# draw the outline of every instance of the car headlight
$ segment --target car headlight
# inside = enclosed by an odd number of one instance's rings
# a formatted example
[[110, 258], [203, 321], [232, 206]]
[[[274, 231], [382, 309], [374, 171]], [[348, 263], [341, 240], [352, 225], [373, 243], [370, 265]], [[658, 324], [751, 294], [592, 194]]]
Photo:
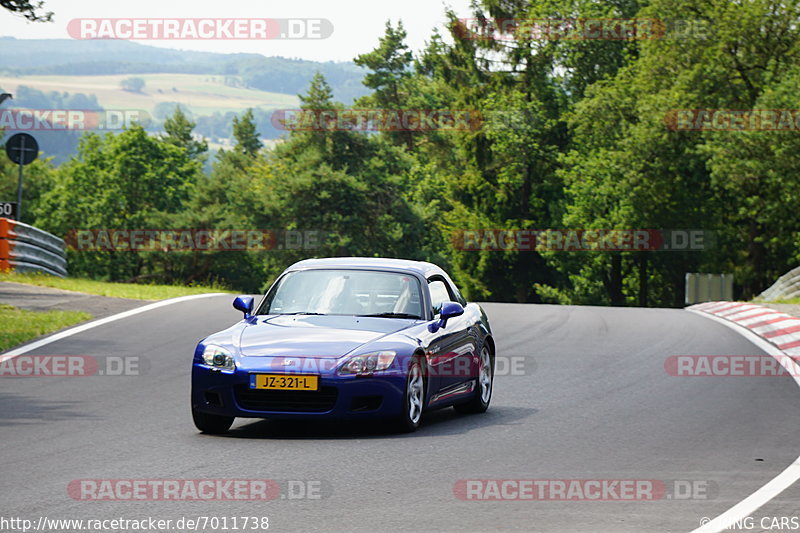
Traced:
[[382, 351], [373, 353], [351, 357], [341, 368], [339, 372], [343, 374], [368, 375], [374, 372], [388, 369], [394, 361], [396, 354], [394, 351]]
[[226, 370], [235, 370], [235, 363], [232, 354], [227, 350], [219, 346], [213, 345], [209, 345], [205, 347], [203, 354], [203, 360], [205, 364], [209, 366]]

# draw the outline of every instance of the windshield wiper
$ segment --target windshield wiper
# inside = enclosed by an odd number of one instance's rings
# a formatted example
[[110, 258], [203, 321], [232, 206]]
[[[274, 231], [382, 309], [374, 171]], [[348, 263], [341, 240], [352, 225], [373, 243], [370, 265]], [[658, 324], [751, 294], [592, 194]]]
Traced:
[[371, 317], [394, 318], [421, 319], [418, 315], [403, 313], [385, 312], [381, 313], [362, 315], [357, 316], [364, 317]]
[[276, 313], [279, 315], [323, 315], [323, 313], [309, 312], [293, 312], [289, 313]]

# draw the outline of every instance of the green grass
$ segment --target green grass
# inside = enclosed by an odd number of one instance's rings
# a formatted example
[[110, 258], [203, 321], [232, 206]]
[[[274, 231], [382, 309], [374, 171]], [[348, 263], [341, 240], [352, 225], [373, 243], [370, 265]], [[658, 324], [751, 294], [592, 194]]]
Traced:
[[146, 300], [160, 300], [182, 296], [218, 292], [231, 292], [218, 286], [203, 286], [199, 285], [187, 286], [155, 285], [107, 282], [76, 278], [62, 278], [40, 274], [0, 273], [0, 281], [5, 281], [72, 291], [110, 297]]
[[18, 309], [10, 305], [0, 304], [0, 323], [4, 325], [0, 329], [0, 353], [27, 341], [46, 334], [51, 333], [83, 321], [89, 320], [93, 317], [88, 313], [77, 311], [52, 311], [40, 312]]
[[784, 300], [779, 300], [768, 302], [755, 302], [758, 303], [763, 303], [784, 304], [789, 304], [800, 305], [800, 298], [792, 298], [794, 299]]

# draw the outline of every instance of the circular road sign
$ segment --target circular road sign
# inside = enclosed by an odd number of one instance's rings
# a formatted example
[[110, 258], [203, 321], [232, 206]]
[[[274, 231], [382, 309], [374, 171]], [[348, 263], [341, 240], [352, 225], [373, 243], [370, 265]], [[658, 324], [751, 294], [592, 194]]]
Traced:
[[34, 161], [38, 156], [39, 147], [37, 142], [34, 137], [26, 133], [17, 133], [8, 139], [5, 146], [6, 153], [11, 161], [16, 164], [26, 165]]

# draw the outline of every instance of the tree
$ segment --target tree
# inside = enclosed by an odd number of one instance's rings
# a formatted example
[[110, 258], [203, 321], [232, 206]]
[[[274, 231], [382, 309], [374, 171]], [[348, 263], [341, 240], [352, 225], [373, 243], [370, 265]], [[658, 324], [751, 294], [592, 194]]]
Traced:
[[[288, 138], [254, 163], [249, 177], [257, 195], [256, 214], [256, 226], [314, 231], [324, 234], [317, 249], [275, 252], [265, 255], [267, 279], [294, 261], [309, 255], [326, 256], [352, 255], [402, 257], [422, 260], [421, 244], [427, 233], [419, 213], [409, 198], [412, 159], [403, 149], [392, 144], [383, 137], [345, 130], [324, 129], [308, 131], [290, 131]], [[314, 77], [307, 93], [301, 97], [303, 110], [342, 109], [341, 104], [332, 102], [330, 89], [321, 75]]]
[[[51, 158], [37, 158], [34, 162], [26, 166], [24, 172], [23, 201], [24, 208], [21, 221], [30, 224], [34, 223], [36, 215], [39, 210], [42, 196], [54, 185], [55, 169]], [[18, 181], [18, 166], [11, 163], [3, 153], [0, 157], [0, 200], [16, 200]]]
[[[59, 235], [66, 235], [70, 230], [91, 229], [115, 230], [120, 229], [151, 229], [160, 225], [156, 221], [163, 218], [162, 214], [173, 216], [183, 210], [201, 170], [201, 164], [189, 158], [185, 150], [152, 137], [138, 124], [119, 134], [108, 134], [103, 137], [90, 133], [83, 136], [80, 143], [78, 155], [59, 168], [52, 187], [43, 194], [37, 213], [36, 225]], [[70, 252], [70, 271], [78, 275], [82, 274], [115, 280], [125, 280], [141, 275], [151, 269], [149, 252]]]
[[[387, 21], [384, 36], [380, 38], [378, 47], [372, 51], [358, 56], [354, 61], [357, 65], [368, 68], [372, 71], [364, 76], [363, 84], [367, 87], [373, 89], [373, 93], [359, 100], [359, 104], [374, 105], [381, 109], [396, 110], [404, 110], [408, 96], [407, 91], [404, 86], [405, 82], [411, 78], [412, 73], [410, 69], [414, 57], [405, 43], [407, 34], [400, 20], [395, 28], [391, 25], [391, 21]], [[389, 137], [397, 139], [402, 138], [408, 150], [413, 150], [413, 135], [409, 130], [401, 134], [395, 133]]]
[[[547, 57], [539, 57], [531, 51], [525, 55], [510, 48], [504, 51], [495, 44], [463, 38], [463, 25], [453, 12], [448, 12], [454, 44], [446, 44], [436, 33], [416, 62], [411, 78], [402, 85], [408, 89], [405, 98], [409, 105], [423, 109], [467, 110], [482, 120], [464, 131], [433, 131], [419, 137], [414, 150], [416, 162], [413, 191], [429, 224], [440, 232], [433, 242], [463, 230], [496, 228], [543, 229], [557, 219], [561, 187], [556, 175], [557, 155], [565, 144], [564, 125], [558, 119], [563, 110], [563, 91], [557, 84]], [[533, 288], [535, 283], [553, 283], [552, 272], [538, 252], [457, 250], [451, 246], [446, 259], [465, 291], [472, 298], [489, 298], [508, 301], [536, 301], [540, 298]]]
[[[718, 2], [702, 4], [657, 0], [639, 12], [639, 17], [675, 21], [692, 8], [697, 19], [715, 21], [705, 34], [643, 41], [635, 59], [609, 79], [595, 82], [576, 105], [570, 119], [571, 145], [562, 162], [568, 197], [564, 222], [582, 227], [613, 229], [701, 229], [721, 235], [717, 249], [686, 253], [675, 252], [641, 255], [617, 252], [588, 256], [575, 265], [574, 258], [554, 258], [570, 276], [573, 288], [592, 301], [600, 300], [620, 305], [635, 302], [637, 291], [639, 304], [683, 305], [684, 273], [694, 271], [736, 272], [746, 298], [758, 293], [775, 273], [787, 268], [789, 229], [796, 221], [784, 208], [793, 188], [791, 178], [796, 168], [789, 151], [778, 148], [775, 134], [669, 131], [665, 119], [673, 109], [753, 109], [760, 106], [760, 95], [771, 93], [797, 56], [800, 35], [793, 22], [798, 16], [798, 2], [767, 1], [738, 4]], [[791, 99], [784, 99], [782, 105], [791, 107]], [[776, 167], [786, 170], [778, 178]]]
[[237, 143], [234, 151], [245, 154], [254, 158], [263, 146], [259, 138], [259, 134], [256, 129], [253, 112], [252, 109], [248, 109], [242, 116], [233, 118], [233, 134]]
[[[719, 240], [725, 254], [725, 270], [734, 272], [737, 283], [742, 285], [744, 298], [756, 296], [780, 276], [800, 262], [800, 148], [796, 131], [737, 131], [715, 132], [706, 136], [706, 141], [700, 148], [702, 154], [708, 157], [707, 165], [711, 173], [711, 183], [724, 205], [729, 206], [726, 210], [727, 223]], [[800, 68], [792, 67], [780, 82], [762, 95], [753, 107], [758, 110], [792, 110], [800, 87]], [[781, 111], [775, 113], [776, 124], [781, 120]]]
[[413, 56], [405, 43], [407, 34], [400, 20], [396, 28], [392, 26], [391, 21], [387, 21], [384, 36], [380, 38], [378, 47], [371, 52], [359, 55], [354, 61], [357, 65], [368, 68], [372, 71], [364, 77], [363, 84], [374, 91], [371, 96], [376, 103], [387, 106], [391, 105], [399, 107], [402, 102], [401, 91], [403, 82], [411, 76], [410, 68]]
[[128, 77], [130, 78], [123, 79], [120, 83], [121, 88], [125, 91], [132, 92], [140, 92], [144, 89], [145, 85], [145, 79], [138, 77]]
[[[255, 170], [253, 166], [260, 156], [252, 157], [239, 151], [220, 151], [212, 166], [211, 175], [200, 178], [183, 210], [172, 222], [175, 227], [205, 230], [228, 230], [271, 229], [270, 223], [260, 227], [256, 226], [253, 210], [259, 201], [254, 181]], [[264, 281], [264, 251], [254, 250], [234, 250], [230, 251], [190, 251], [179, 254], [167, 254], [162, 260], [165, 268], [170, 270], [175, 279], [185, 282], [219, 281], [249, 292], [259, 292]]]
[[35, 22], [49, 22], [52, 20], [53, 12], [40, 12], [44, 5], [44, 1], [16, 0], [0, 0], [0, 7], [4, 8], [12, 12], [20, 14], [30, 21]]
[[165, 142], [185, 149], [191, 159], [198, 159], [208, 151], [208, 143], [204, 140], [196, 140], [192, 134], [196, 124], [187, 117], [180, 106], [176, 106], [173, 114], [164, 121], [164, 128], [166, 135], [161, 137]]
[[328, 109], [333, 107], [333, 92], [325, 77], [320, 72], [316, 72], [313, 77], [306, 94], [297, 95], [301, 102], [301, 108], [305, 110], [313, 110]]
[[311, 154], [311, 158], [328, 165], [335, 170], [349, 170], [357, 173], [362, 169], [369, 155], [366, 148], [369, 140], [367, 136], [343, 129], [338, 128], [336, 121], [328, 123], [318, 119], [321, 111], [341, 111], [345, 107], [340, 103], [334, 102], [332, 90], [322, 74], [317, 73], [313, 78], [306, 94], [299, 96], [303, 113], [301, 120], [310, 123], [310, 127], [302, 127], [297, 130], [290, 130], [291, 141], [276, 149], [276, 153], [288, 159], [298, 160], [306, 153]]

